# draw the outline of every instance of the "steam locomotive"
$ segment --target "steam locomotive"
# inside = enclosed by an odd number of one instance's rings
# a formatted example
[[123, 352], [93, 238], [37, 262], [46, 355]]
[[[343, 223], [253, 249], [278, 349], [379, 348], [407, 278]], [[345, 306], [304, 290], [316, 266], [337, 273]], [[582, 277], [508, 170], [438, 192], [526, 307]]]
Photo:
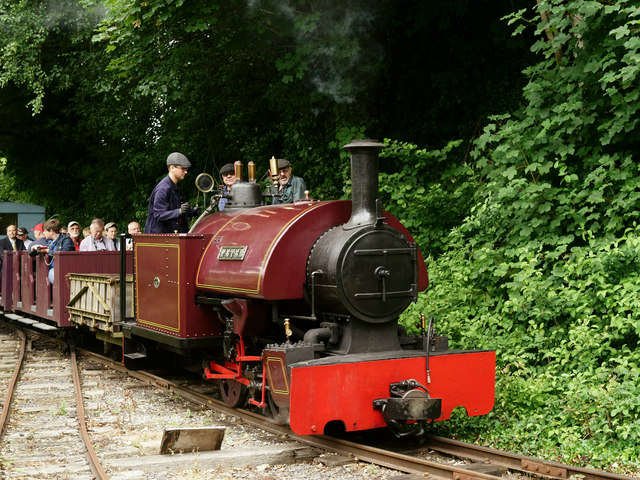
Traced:
[[[320, 434], [329, 430], [357, 431], [389, 426], [397, 435], [420, 434], [428, 422], [449, 419], [454, 408], [463, 407], [469, 416], [487, 414], [494, 403], [495, 351], [448, 350], [447, 336], [438, 334], [422, 315], [419, 335], [408, 335], [397, 318], [429, 283], [424, 260], [409, 231], [395, 218], [383, 210], [378, 199], [378, 154], [383, 145], [373, 140], [355, 140], [344, 147], [351, 155], [352, 201], [316, 201], [308, 198], [291, 204], [267, 205], [252, 166], [246, 182], [238, 181], [227, 195], [229, 200], [223, 212], [213, 212], [218, 195], [187, 234], [134, 234], [134, 252], [56, 252], [56, 284], [49, 285], [43, 258], [34, 262], [23, 252], [5, 252], [1, 303], [6, 318], [53, 330], [76, 341], [87, 335], [115, 348], [128, 368], [151, 367], [169, 352], [174, 352], [184, 365], [219, 383], [223, 400], [232, 407], [251, 405], [270, 412], [277, 421], [288, 424], [297, 435]], [[236, 162], [238, 177], [244, 167]]]

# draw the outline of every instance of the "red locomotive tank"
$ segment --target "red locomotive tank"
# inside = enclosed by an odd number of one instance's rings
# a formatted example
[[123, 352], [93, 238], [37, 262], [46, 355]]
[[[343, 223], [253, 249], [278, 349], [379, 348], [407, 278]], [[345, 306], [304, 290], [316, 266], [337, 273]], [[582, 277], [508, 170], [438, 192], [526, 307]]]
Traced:
[[[213, 234], [202, 256], [197, 272], [196, 286], [201, 291], [238, 297], [274, 300], [297, 299], [303, 298], [303, 290], [306, 279], [306, 266], [310, 250], [319, 237], [330, 228], [346, 223], [351, 214], [351, 202], [346, 200], [325, 202], [305, 201], [289, 205], [266, 206], [220, 215], [212, 215], [204, 219], [193, 232]], [[419, 263], [419, 291], [426, 289], [428, 282], [426, 268], [420, 256]], [[385, 223], [402, 232], [410, 241], [414, 241], [406, 229], [393, 217], [387, 214]]]

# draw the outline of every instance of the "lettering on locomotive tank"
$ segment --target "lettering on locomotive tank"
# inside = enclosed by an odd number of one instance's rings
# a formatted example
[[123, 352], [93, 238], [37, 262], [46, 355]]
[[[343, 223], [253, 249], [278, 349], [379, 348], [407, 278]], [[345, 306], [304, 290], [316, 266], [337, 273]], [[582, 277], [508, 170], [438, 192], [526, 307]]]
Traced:
[[243, 261], [247, 250], [248, 246], [222, 246], [218, 254], [217, 259], [222, 260]]

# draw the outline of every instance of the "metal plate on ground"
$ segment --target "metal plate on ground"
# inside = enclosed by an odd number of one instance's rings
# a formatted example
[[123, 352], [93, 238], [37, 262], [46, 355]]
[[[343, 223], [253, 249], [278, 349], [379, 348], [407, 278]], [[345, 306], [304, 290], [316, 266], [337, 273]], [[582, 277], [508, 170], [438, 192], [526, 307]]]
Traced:
[[224, 427], [190, 427], [188, 428], [165, 429], [163, 433], [162, 443], [160, 449], [160, 454], [170, 454], [182, 452], [193, 452], [218, 450], [220, 449], [226, 428]]

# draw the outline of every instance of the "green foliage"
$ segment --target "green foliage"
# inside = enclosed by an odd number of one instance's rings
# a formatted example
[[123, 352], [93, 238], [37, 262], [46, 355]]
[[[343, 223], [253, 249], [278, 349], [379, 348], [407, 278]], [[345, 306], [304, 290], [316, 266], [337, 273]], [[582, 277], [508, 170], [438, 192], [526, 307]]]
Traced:
[[640, 48], [640, 8], [631, 2], [553, 1], [540, 3], [534, 12], [519, 11], [509, 19], [519, 25], [516, 32], [533, 26], [540, 39], [532, 47], [542, 60], [525, 71], [530, 81], [523, 90], [525, 105], [512, 115], [495, 116], [476, 142], [472, 154], [477, 189], [469, 217], [449, 235], [446, 252], [430, 263], [431, 288], [407, 314], [407, 323], [421, 310], [440, 318], [439, 330], [452, 333], [454, 347], [496, 348], [498, 360], [496, 403], [495, 411], [482, 421], [462, 419], [445, 426], [503, 447], [599, 467], [609, 466], [612, 458], [636, 471], [640, 450], [635, 440], [640, 432], [640, 410], [637, 403], [639, 370], [640, 306], [638, 295], [640, 276], [640, 231], [637, 208], [640, 192], [638, 109]]
[[59, 50], [62, 56], [68, 55], [68, 45], [82, 41], [82, 31], [95, 25], [100, 14], [100, 9], [94, 9], [90, 2], [79, 2], [75, 0], [58, 0], [54, 2], [0, 0], [0, 29], [3, 33], [0, 43], [0, 89], [12, 84], [16, 86], [25, 86], [30, 96], [27, 105], [34, 114], [41, 113], [46, 90], [70, 81], [69, 75], [56, 64], [57, 59], [46, 56], [43, 52], [52, 47]]
[[453, 162], [449, 159], [462, 150], [462, 141], [451, 141], [441, 150], [429, 151], [405, 142], [386, 140], [386, 148], [381, 152], [380, 161], [384, 168], [390, 162], [394, 169], [394, 173], [380, 173], [380, 196], [386, 209], [402, 221], [412, 234], [424, 255], [438, 255], [445, 245], [447, 234], [451, 229], [459, 225], [468, 213], [475, 188], [472, 171], [466, 163]]
[[16, 194], [14, 186], [14, 178], [11, 176], [5, 173], [7, 158], [0, 158], [0, 202], [6, 202], [19, 201], [18, 197]]

